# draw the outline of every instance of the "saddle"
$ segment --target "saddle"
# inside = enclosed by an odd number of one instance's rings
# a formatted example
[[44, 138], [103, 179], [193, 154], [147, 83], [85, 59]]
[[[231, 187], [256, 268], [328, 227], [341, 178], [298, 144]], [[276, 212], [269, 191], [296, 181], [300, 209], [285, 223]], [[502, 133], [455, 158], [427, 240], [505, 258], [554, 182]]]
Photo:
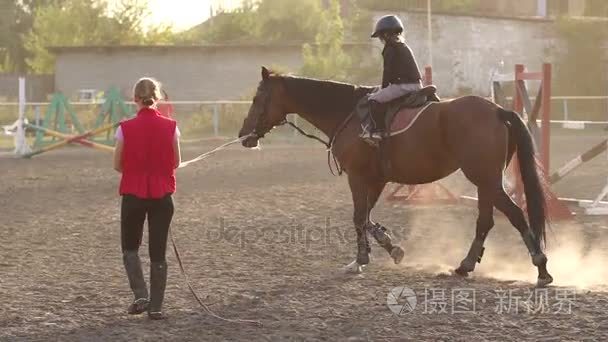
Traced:
[[[401, 133], [408, 129], [419, 115], [433, 102], [428, 100], [429, 97], [436, 93], [437, 89], [434, 85], [428, 85], [419, 90], [407, 94], [388, 103], [385, 117], [387, 130], [387, 134], [391, 136]], [[355, 111], [361, 122], [362, 128], [365, 131], [372, 127], [373, 123], [371, 121], [368, 95], [364, 96], [357, 104]]]

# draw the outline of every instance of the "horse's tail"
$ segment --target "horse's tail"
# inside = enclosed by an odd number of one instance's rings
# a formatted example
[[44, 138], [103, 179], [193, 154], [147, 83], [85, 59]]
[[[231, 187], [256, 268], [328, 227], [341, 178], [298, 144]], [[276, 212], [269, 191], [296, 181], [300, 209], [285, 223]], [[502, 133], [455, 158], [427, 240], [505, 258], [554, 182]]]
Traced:
[[546, 199], [540, 177], [537, 171], [537, 165], [535, 157], [535, 149], [532, 136], [522, 119], [516, 112], [498, 108], [498, 116], [503, 120], [510, 123], [510, 129], [516, 141], [518, 163], [524, 187], [529, 223], [532, 231], [538, 240], [541, 249], [544, 244], [546, 236]]

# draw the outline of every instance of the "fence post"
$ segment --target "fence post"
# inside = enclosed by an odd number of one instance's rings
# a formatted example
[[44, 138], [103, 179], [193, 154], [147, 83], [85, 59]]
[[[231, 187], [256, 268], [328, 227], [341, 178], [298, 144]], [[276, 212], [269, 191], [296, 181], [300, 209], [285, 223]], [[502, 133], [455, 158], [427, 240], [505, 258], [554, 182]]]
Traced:
[[541, 159], [545, 174], [547, 176], [550, 169], [550, 132], [551, 126], [550, 122], [551, 118], [551, 113], [552, 73], [552, 65], [549, 63], [544, 63], [542, 67], [542, 97], [541, 101], [542, 111], [541, 123], [542, 127], [542, 134], [540, 148], [541, 146]]
[[20, 124], [22, 124], [24, 119], [25, 113], [25, 107], [26, 97], [25, 90], [26, 92], [25, 83], [25, 78], [21, 77], [19, 77], [18, 82], [18, 90], [19, 102], [18, 111]]
[[18, 111], [17, 130], [14, 136], [14, 147], [15, 145], [14, 153], [19, 156], [22, 156], [32, 151], [26, 141], [24, 121], [25, 122], [26, 91], [26, 79], [23, 77], [19, 77], [18, 82], [18, 101], [19, 99]]
[[220, 104], [216, 103], [213, 106], [213, 121], [214, 137], [218, 137], [219, 135], [219, 105]]
[[567, 99], [565, 99], [564, 98], [563, 103], [564, 121], [569, 121], [569, 115]]
[[41, 107], [40, 105], [36, 105], [34, 108], [35, 114], [35, 120], [34, 124], [37, 125], [42, 126], [41, 121], [40, 123], [41, 118], [41, 114], [40, 107]]

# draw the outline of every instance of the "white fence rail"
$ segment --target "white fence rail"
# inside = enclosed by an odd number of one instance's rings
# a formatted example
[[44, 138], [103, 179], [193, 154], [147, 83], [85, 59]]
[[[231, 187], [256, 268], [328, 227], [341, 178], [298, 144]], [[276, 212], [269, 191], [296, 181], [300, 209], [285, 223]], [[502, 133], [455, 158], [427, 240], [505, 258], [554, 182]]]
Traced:
[[[235, 131], [239, 128], [247, 114], [251, 101], [241, 101], [222, 100], [218, 101], [169, 101], [174, 110], [173, 116], [178, 122], [183, 133], [193, 136], [208, 136], [219, 137], [229, 135], [234, 135]], [[70, 105], [83, 126], [88, 127], [92, 126], [101, 110], [102, 101], [91, 101], [87, 102], [70, 102]], [[0, 102], [0, 124], [8, 132], [19, 117], [18, 112], [19, 102]], [[24, 106], [26, 118], [31, 122], [41, 123], [51, 102], [26, 102]], [[297, 131], [286, 127], [277, 131], [284, 134], [291, 133], [294, 137]], [[307, 130], [315, 131], [313, 127], [300, 120], [299, 124], [303, 124]], [[134, 106], [134, 102], [125, 102], [130, 106]], [[295, 117], [291, 120], [298, 121]], [[136, 109], [131, 107], [132, 112]]]
[[[247, 113], [251, 101], [218, 100], [220, 101], [170, 101], [175, 109], [175, 117], [180, 123], [188, 126], [205, 125], [203, 135], [221, 136], [222, 130], [230, 129], [232, 134], [237, 125], [241, 123]], [[584, 128], [585, 126], [602, 125], [608, 125], [608, 96], [553, 96], [552, 101], [552, 123], [561, 125], [567, 128]], [[74, 102], [70, 103], [79, 117], [85, 122], [94, 121], [95, 116], [103, 101], [93, 101], [89, 102]], [[18, 117], [19, 102], [2, 102], [0, 106], [0, 125], [11, 125]], [[38, 121], [44, 117], [49, 102], [27, 102], [24, 107], [27, 119]], [[604, 108], [601, 114], [597, 113], [592, 117], [583, 113], [573, 113], [572, 108], [578, 103], [587, 103], [591, 101], [602, 103], [596, 107]], [[312, 126], [306, 129], [313, 130]], [[133, 105], [132, 101], [126, 103]], [[573, 116], [577, 120], [572, 120]]]

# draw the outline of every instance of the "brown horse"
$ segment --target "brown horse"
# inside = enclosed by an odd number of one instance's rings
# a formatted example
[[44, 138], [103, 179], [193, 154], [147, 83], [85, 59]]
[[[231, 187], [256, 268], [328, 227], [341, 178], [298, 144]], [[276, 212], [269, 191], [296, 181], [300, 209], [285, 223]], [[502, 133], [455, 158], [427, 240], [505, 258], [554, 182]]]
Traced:
[[[545, 286], [553, 280], [546, 267], [547, 259], [543, 251], [546, 224], [545, 197], [536, 167], [534, 145], [531, 135], [518, 113], [506, 110], [482, 97], [470, 96], [431, 105], [409, 130], [386, 140], [390, 147], [385, 156], [392, 164], [387, 171], [382, 166], [377, 148], [371, 147], [360, 138], [361, 126], [358, 119], [350, 115], [358, 101], [374, 89], [335, 82], [275, 74], [262, 67], [262, 78], [247, 117], [239, 133], [245, 147], [256, 147], [260, 139], [274, 127], [285, 123], [286, 114], [296, 113], [332, 139], [331, 149], [347, 175], [354, 205], [354, 224], [357, 235], [357, 258], [351, 265], [360, 271], [362, 265], [368, 264], [370, 248], [367, 236], [368, 232], [387, 250], [396, 263], [400, 262], [404, 254], [402, 249], [393, 245], [384, 227], [370, 221], [370, 213], [387, 182], [406, 184], [423, 184], [441, 179], [460, 169], [478, 189], [478, 215], [475, 237], [467, 255], [456, 270], [459, 275], [466, 275], [474, 270], [476, 262], [480, 261], [484, 248], [484, 242], [493, 224], [493, 207], [503, 212], [520, 234], [538, 271], [538, 286]], [[529, 226], [521, 208], [516, 205], [503, 187], [503, 173], [516, 150], [527, 205]]]

